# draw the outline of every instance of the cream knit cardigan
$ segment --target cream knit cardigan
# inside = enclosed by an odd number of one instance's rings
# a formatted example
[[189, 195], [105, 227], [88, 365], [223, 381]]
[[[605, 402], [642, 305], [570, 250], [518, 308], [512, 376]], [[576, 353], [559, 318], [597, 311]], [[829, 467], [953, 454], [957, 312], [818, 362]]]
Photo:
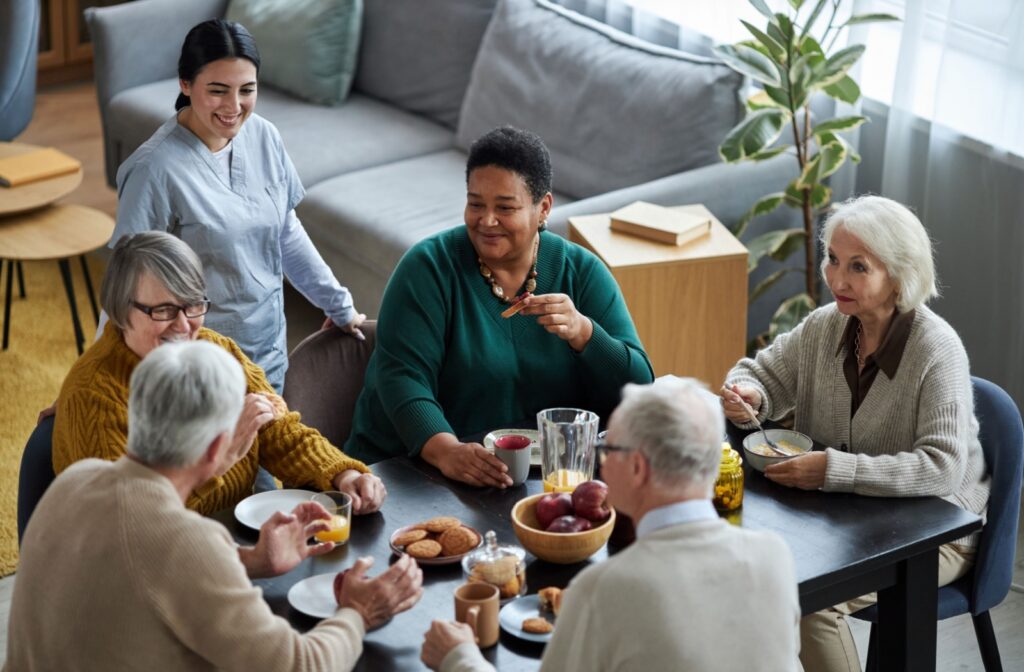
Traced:
[[[823, 490], [892, 497], [938, 496], [976, 514], [984, 514], [990, 492], [974, 409], [968, 359], [960, 339], [950, 325], [925, 306], [918, 307], [897, 373], [892, 380], [881, 370], [856, 414], [850, 418], [851, 394], [842, 369], [848, 350], [840, 345], [848, 317], [840, 314], [833, 302], [814, 311], [792, 331], [782, 335], [753, 359], [743, 358], [727, 375], [726, 385], [754, 386], [763, 397], [758, 419], [780, 419], [792, 411], [795, 415], [795, 428], [828, 446], [826, 475]], [[975, 535], [957, 542], [973, 545]]]

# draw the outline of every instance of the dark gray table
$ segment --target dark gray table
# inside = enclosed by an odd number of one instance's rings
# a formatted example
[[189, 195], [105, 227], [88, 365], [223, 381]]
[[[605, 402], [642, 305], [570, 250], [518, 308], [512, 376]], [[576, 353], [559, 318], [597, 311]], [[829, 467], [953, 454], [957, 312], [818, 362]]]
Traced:
[[[786, 540], [794, 555], [802, 609], [805, 614], [874, 590], [880, 590], [880, 658], [883, 670], [935, 670], [937, 547], [981, 527], [981, 519], [937, 498], [887, 499], [798, 491], [775, 485], [756, 472], [747, 471], [744, 506], [729, 519], [745, 527], [774, 530]], [[447, 480], [437, 470], [419, 460], [396, 458], [374, 465], [374, 471], [386, 482], [389, 494], [381, 513], [355, 518], [349, 544], [323, 557], [310, 559], [285, 576], [257, 581], [273, 611], [289, 620], [298, 630], [307, 631], [316, 621], [292, 609], [285, 598], [291, 585], [307, 577], [348, 568], [359, 555], [372, 555], [378, 562], [370, 574], [375, 575], [393, 558], [387, 541], [392, 530], [437, 515], [455, 515], [480, 531], [495, 530], [501, 542], [516, 543], [509, 516], [514, 501], [543, 489], [536, 472], [525, 485], [505, 491], [475, 488]], [[453, 591], [463, 580], [461, 565], [424, 567], [424, 597], [418, 605], [369, 635], [356, 670], [398, 670], [425, 669], [418, 657], [423, 635], [433, 619], [453, 617]], [[525, 642], [502, 632], [499, 643], [483, 654], [501, 670], [536, 670], [543, 646]], [[568, 566], [554, 565], [528, 556], [527, 581], [530, 593], [549, 585], [564, 587], [579, 570], [609, 557], [605, 548], [587, 562]], [[254, 543], [256, 533], [238, 524], [229, 510], [215, 515], [241, 543]]]

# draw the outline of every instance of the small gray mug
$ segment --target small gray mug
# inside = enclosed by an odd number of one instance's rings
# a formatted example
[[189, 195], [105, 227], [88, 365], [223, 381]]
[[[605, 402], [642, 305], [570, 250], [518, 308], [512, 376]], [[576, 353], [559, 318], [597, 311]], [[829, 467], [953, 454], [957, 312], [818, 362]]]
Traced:
[[497, 438], [494, 443], [494, 453], [508, 468], [508, 474], [512, 480], [514, 487], [523, 484], [528, 477], [531, 459], [531, 439], [523, 435], [509, 434]]

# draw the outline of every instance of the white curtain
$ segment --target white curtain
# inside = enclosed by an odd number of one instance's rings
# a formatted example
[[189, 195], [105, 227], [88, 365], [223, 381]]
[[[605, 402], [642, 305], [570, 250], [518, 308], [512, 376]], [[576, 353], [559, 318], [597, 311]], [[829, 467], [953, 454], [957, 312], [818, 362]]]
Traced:
[[[931, 306], [951, 323], [965, 343], [974, 373], [1002, 385], [1024, 408], [1024, 197], [1024, 3], [1014, 0], [905, 0], [902, 24], [887, 24], [884, 29], [898, 32], [898, 46], [868, 39], [868, 52], [885, 59], [895, 55], [888, 110], [874, 101], [864, 102], [868, 116], [886, 116], [881, 156], [862, 140], [863, 171], [881, 173], [875, 191], [913, 207], [935, 240], [937, 268], [943, 296]], [[861, 78], [886, 77], [865, 66]], [[881, 128], [865, 127], [864, 135], [872, 132], [881, 137]], [[871, 10], [895, 3], [871, 3]]]

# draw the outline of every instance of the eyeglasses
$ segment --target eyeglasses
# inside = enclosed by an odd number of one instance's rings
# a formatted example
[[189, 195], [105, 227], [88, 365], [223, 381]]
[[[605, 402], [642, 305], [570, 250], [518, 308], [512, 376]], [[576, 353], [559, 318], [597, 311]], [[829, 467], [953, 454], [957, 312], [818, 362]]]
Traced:
[[162, 304], [155, 306], [149, 306], [132, 300], [133, 307], [148, 315], [152, 320], [165, 322], [175, 320], [178, 316], [180, 312], [184, 312], [186, 318], [196, 318], [206, 314], [210, 306], [210, 300], [205, 299], [197, 303], [186, 305], [166, 304]]
[[631, 452], [637, 449], [618, 446], [607, 442], [603, 439], [599, 439], [595, 447], [598, 466], [603, 467], [608, 457], [609, 453], [616, 452]]

